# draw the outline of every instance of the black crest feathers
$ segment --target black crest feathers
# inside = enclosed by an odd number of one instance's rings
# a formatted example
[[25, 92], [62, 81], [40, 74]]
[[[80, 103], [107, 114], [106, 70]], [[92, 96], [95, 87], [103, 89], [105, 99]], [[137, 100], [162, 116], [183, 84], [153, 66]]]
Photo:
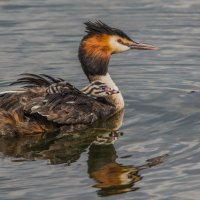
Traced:
[[90, 21], [88, 21], [84, 23], [86, 26], [86, 33], [91, 34], [102, 34], [117, 35], [121, 37], [126, 38], [129, 40], [131, 40], [131, 38], [129, 36], [119, 29], [115, 28], [113, 28], [107, 25], [101, 21], [99, 20], [98, 20], [94, 22]]

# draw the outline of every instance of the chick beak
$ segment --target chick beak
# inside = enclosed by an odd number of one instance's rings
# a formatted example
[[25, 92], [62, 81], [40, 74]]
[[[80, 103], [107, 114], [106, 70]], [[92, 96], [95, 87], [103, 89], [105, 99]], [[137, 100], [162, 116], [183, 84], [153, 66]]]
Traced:
[[141, 43], [134, 42], [130, 44], [129, 45], [130, 49], [145, 50], [158, 50], [158, 48], [152, 45]]
[[119, 90], [111, 89], [111, 88], [106, 86], [104, 89], [104, 90], [108, 96], [109, 95], [120, 93], [119, 92]]

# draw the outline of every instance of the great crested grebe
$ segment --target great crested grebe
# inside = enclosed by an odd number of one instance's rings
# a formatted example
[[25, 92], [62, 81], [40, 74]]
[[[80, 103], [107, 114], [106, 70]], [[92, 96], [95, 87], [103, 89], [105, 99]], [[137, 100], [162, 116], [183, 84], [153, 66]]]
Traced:
[[[18, 79], [18, 82], [31, 81], [31, 85], [27, 86], [30, 89], [23, 89], [16, 91], [8, 91], [5, 93], [1, 93], [4, 100], [1, 105], [4, 109], [0, 109], [0, 136], [15, 136], [20, 133], [23, 134], [30, 134], [47, 132], [56, 131], [60, 128], [59, 122], [63, 121], [63, 125], [66, 115], [69, 121], [71, 120], [71, 124], [76, 125], [72, 121], [79, 120], [76, 112], [73, 117], [70, 112], [73, 112], [68, 108], [72, 107], [77, 106], [77, 110], [82, 107], [87, 110], [87, 106], [98, 106], [103, 105], [110, 111], [108, 112], [114, 111], [113, 105], [106, 101], [104, 97], [115, 94], [119, 93], [119, 91], [109, 87], [104, 83], [100, 81], [94, 81], [80, 91], [65, 81], [58, 79], [45, 75], [25, 74], [30, 77]], [[54, 109], [56, 109], [60, 112], [54, 120], [52, 117], [55, 117]], [[51, 116], [47, 116], [46, 112], [50, 112], [53, 114]], [[68, 129], [64, 128], [66, 130], [71, 130], [72, 127], [68, 127]], [[64, 106], [62, 113], [60, 106]], [[67, 115], [68, 110], [71, 119]], [[84, 120], [91, 120], [89, 117]], [[99, 103], [95, 105], [94, 101]], [[45, 84], [49, 84], [49, 86], [45, 86]], [[82, 102], [83, 98], [86, 102]], [[48, 111], [44, 108], [48, 107]], [[81, 110], [79, 114], [83, 114]]]
[[[153, 50], [158, 49], [151, 45], [144, 44], [135, 42], [121, 30], [111, 27], [100, 21], [93, 22], [89, 21], [85, 23], [87, 35], [82, 38], [80, 45], [78, 55], [82, 68], [88, 79], [91, 84], [87, 87], [80, 91], [62, 79], [56, 78], [46, 75], [25, 74], [13, 84], [23, 84], [24, 88], [14, 91], [1, 92], [0, 97], [0, 129], [1, 135], [8, 135], [14, 132], [21, 134], [39, 133], [52, 131], [60, 129], [63, 126], [89, 125], [99, 119], [106, 119], [124, 108], [124, 100], [118, 88], [111, 78], [108, 72], [108, 65], [112, 54], [123, 52], [130, 49], [147, 50]], [[99, 90], [102, 83], [105, 84], [102, 91], [97, 91], [96, 94], [94, 90], [95, 86]]]

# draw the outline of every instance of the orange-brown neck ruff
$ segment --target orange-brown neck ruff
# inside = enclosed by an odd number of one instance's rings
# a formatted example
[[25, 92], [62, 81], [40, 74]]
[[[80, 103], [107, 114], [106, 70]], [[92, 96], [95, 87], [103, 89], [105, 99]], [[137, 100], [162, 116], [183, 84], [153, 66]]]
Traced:
[[89, 79], [89, 76], [100, 75], [106, 75], [108, 68], [109, 61], [112, 53], [112, 49], [110, 48], [109, 43], [110, 36], [105, 34], [97, 35], [99, 34], [87, 34], [82, 40], [79, 49], [79, 59], [81, 63], [84, 72], [87, 76]]

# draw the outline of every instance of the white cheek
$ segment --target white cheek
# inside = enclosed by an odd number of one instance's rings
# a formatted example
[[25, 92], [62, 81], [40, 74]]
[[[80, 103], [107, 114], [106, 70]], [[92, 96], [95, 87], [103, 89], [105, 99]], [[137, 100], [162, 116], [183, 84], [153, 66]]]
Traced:
[[110, 44], [112, 48], [114, 51], [113, 53], [116, 53], [126, 51], [130, 49], [131, 48], [125, 45], [123, 45], [118, 42], [117, 41], [115, 38], [113, 38], [110, 40]]

